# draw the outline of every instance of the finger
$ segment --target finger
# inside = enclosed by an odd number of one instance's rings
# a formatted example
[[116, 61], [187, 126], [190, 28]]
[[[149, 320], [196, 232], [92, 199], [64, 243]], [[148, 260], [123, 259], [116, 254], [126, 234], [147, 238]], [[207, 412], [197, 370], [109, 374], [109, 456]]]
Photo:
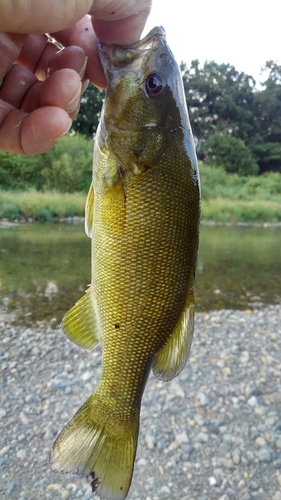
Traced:
[[26, 35], [22, 35], [5, 33], [0, 33], [0, 62], [1, 60], [0, 68], [0, 81], [3, 79], [11, 66], [20, 53], [24, 43], [26, 39]]
[[[45, 35], [31, 35], [27, 36], [20, 53], [18, 57], [15, 62], [16, 62], [25, 66], [33, 73], [34, 73], [45, 50], [47, 45], [53, 45], [48, 43], [48, 37]], [[59, 50], [54, 44], [53, 46], [54, 53], [49, 57], [51, 57]]]
[[80, 75], [81, 79], [84, 77], [87, 64], [87, 59], [84, 50], [78, 46], [71, 46], [61, 50], [56, 44], [48, 42], [48, 37], [44, 35], [29, 35], [27, 38], [16, 62], [25, 66], [36, 75], [39, 80], [45, 80], [48, 75], [58, 70], [58, 69], [67, 68], [73, 69]]
[[[94, 3], [94, 7], [97, 11], [96, 16], [100, 16], [102, 20], [92, 16], [92, 21], [87, 15], [82, 19], [69, 28], [52, 34], [53, 37], [65, 46], [70, 45], [78, 45], [84, 49], [85, 53], [88, 58], [88, 62], [86, 75], [94, 85], [103, 88], [107, 88], [107, 82], [103, 71], [98, 53], [97, 38], [105, 43], [112, 44], [130, 44], [135, 42], [139, 39], [150, 11], [151, 1], [141, 2], [131, 2], [138, 5], [139, 9], [138, 13], [129, 16], [123, 13], [126, 17], [124, 19], [112, 20], [108, 12], [108, 4], [106, 8], [107, 16], [103, 8], [98, 9], [99, 1]], [[120, 10], [116, 10], [116, 16], [121, 15]], [[146, 6], [141, 10], [142, 5]], [[111, 20], [104, 20], [106, 17]], [[131, 10], [133, 11], [134, 4]]]
[[64, 2], [56, 0], [41, 1], [35, 0], [20, 0], [14, 1], [6, 0], [6, 1], [1, 0], [0, 31], [4, 32], [25, 33], [29, 34], [40, 33], [47, 33], [60, 30], [64, 27], [70, 26], [83, 17], [90, 9], [94, 0], [68, 0]]
[[129, 17], [135, 15], [139, 15], [145, 11], [149, 12], [151, 8], [152, 0], [111, 0], [106, 2], [103, 0], [95, 0], [92, 4], [89, 14], [93, 15], [97, 19], [110, 22], [115, 21]]
[[53, 106], [62, 108], [69, 114], [72, 120], [77, 116], [79, 109], [82, 90], [82, 85], [80, 77], [77, 72], [71, 69], [65, 68], [54, 72], [43, 84], [40, 89], [40, 94], [39, 98], [41, 107], [46, 106]]
[[82, 83], [82, 87], [81, 94], [83, 94], [88, 87], [89, 81], [85, 76], [86, 72], [88, 59], [85, 55], [84, 51], [81, 47], [75, 46], [71, 46], [63, 49], [58, 52], [49, 62], [48, 74], [50, 75], [59, 70], [65, 68], [72, 69], [78, 73], [80, 77]]
[[55, 72], [59, 70], [64, 68], [68, 68], [73, 70], [77, 72], [82, 80], [85, 74], [87, 65], [87, 58], [84, 51], [81, 47], [77, 46], [70, 46], [63, 49], [56, 53], [48, 62], [48, 74], [50, 75]]
[[17, 110], [11, 105], [0, 100], [0, 150], [15, 153], [29, 155], [40, 154], [45, 152], [52, 148], [59, 138], [67, 133], [71, 125], [71, 121], [66, 111], [59, 108], [51, 107], [44, 107], [36, 110], [30, 114]]
[[22, 148], [25, 154], [28, 155], [40, 154], [47, 151], [53, 147], [60, 137], [66, 134], [72, 124], [67, 112], [59, 108], [49, 107], [44, 107], [36, 110], [25, 118], [22, 123], [21, 138], [21, 142]]
[[71, 45], [80, 46], [84, 51], [88, 59], [87, 68], [85, 77], [97, 86], [101, 88], [107, 88], [107, 82], [105, 78], [98, 53], [97, 38], [94, 32], [90, 17], [86, 16], [76, 23], [72, 27], [52, 34], [53, 37], [66, 47]]
[[26, 95], [29, 89], [37, 82], [37, 78], [26, 68], [19, 64], [14, 64], [8, 72], [5, 77], [2, 84], [0, 91], [0, 98], [10, 104], [15, 108], [20, 109]]
[[43, 82], [38, 82], [31, 86], [26, 94], [22, 103], [21, 110], [28, 113], [34, 112], [35, 108], [52, 106], [64, 109], [73, 121], [79, 112], [82, 85], [80, 78], [77, 72], [66, 68], [54, 73]]
[[148, 16], [150, 11], [149, 8], [137, 14], [135, 14], [125, 18], [113, 21], [107, 21], [99, 19], [93, 16], [92, 21], [93, 27], [97, 37], [100, 41], [109, 44], [129, 45], [138, 41], [144, 28]]

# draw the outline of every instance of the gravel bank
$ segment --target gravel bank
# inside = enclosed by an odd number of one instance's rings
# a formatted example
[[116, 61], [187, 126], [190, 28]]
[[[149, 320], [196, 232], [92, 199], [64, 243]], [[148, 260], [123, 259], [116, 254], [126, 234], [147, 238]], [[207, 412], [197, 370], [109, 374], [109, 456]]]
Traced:
[[[255, 498], [267, 500], [281, 500], [281, 306], [271, 306], [253, 311], [218, 311], [196, 315], [196, 327], [190, 360], [181, 375], [167, 385], [150, 376], [143, 401], [139, 444], [133, 480], [128, 500], [198, 500], [227, 499], [249, 500]], [[95, 387], [100, 374], [100, 349], [88, 353], [71, 344], [61, 332], [44, 323], [26, 329], [14, 326], [3, 315], [0, 319], [1, 357], [0, 449], [0, 497], [6, 499], [28, 500], [47, 499], [92, 499], [91, 489], [86, 481], [76, 476], [58, 475], [48, 470], [47, 461], [50, 448], [57, 433]]]

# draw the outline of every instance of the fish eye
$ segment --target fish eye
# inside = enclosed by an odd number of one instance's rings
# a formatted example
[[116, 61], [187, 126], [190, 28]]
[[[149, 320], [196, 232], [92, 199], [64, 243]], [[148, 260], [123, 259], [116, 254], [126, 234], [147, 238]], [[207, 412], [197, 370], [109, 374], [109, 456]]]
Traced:
[[145, 86], [146, 84], [146, 90], [149, 96], [156, 96], [160, 94], [162, 92], [163, 88], [163, 83], [162, 79], [160, 75], [156, 73], [150, 73], [146, 79]]

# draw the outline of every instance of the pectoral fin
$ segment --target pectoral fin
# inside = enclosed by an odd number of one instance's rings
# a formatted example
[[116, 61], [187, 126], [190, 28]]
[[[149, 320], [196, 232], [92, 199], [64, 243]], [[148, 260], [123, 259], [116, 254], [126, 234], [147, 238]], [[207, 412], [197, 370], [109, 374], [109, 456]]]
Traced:
[[90, 350], [102, 340], [98, 327], [96, 316], [91, 295], [91, 288], [88, 288], [84, 296], [67, 312], [62, 321], [62, 329], [68, 338], [79, 346], [85, 349]]
[[87, 196], [85, 208], [85, 231], [88, 237], [90, 238], [92, 237], [93, 225], [94, 205], [94, 192], [93, 185], [92, 182]]
[[157, 353], [152, 366], [155, 376], [163, 381], [168, 381], [174, 378], [181, 372], [185, 365], [189, 354], [192, 339], [194, 324], [194, 300], [193, 295], [189, 295], [187, 299], [186, 305], [182, 312], [178, 322], [171, 336], [164, 346]]

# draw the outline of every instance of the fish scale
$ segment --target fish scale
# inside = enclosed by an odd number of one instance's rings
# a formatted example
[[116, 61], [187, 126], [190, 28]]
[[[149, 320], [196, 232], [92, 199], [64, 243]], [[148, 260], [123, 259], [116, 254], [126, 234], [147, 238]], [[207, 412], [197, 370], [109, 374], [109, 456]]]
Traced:
[[58, 471], [80, 473], [91, 477], [93, 492], [97, 492], [103, 500], [123, 500], [127, 495], [132, 477], [138, 437], [141, 399], [151, 368], [157, 377], [165, 381], [170, 380], [182, 370], [187, 360], [193, 333], [194, 302], [193, 291], [198, 244], [200, 204], [200, 186], [196, 159], [179, 68], [166, 42], [163, 28], [155, 28], [144, 39], [129, 47], [99, 46], [100, 56], [109, 84], [95, 141], [93, 169], [93, 180], [86, 203], [86, 232], [92, 239], [92, 282], [85, 295], [64, 317], [62, 325], [67, 336], [81, 347], [90, 349], [102, 341], [102, 371], [98, 386], [56, 439], [51, 455], [51, 466]]

